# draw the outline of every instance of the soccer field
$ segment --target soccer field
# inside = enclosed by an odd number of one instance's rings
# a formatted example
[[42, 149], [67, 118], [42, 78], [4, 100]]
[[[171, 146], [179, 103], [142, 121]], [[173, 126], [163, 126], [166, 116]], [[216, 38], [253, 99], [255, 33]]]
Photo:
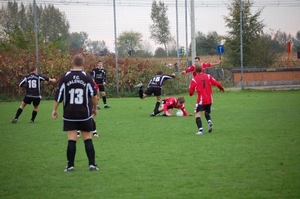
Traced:
[[[11, 199], [33, 199], [37, 198], [50, 199], [98, 198], [111, 199], [167, 199], [210, 199], [214, 198], [231, 199], [235, 198], [256, 199], [260, 198], [269, 199], [279, 198], [290, 199], [300, 199], [300, 91], [254, 91], [250, 90], [230, 91], [222, 93], [215, 90], [211, 116], [214, 124], [213, 132], [208, 134], [206, 120], [202, 117], [205, 135], [195, 135], [197, 129], [194, 116], [186, 117], [148, 117], [154, 107], [156, 98], [150, 97], [143, 100], [136, 98], [108, 98], [108, 103], [112, 108], [104, 110], [102, 101], [100, 101], [101, 107], [96, 118], [97, 128], [100, 137], [93, 140], [96, 152], [96, 162], [101, 170], [93, 172], [89, 171], [83, 143], [80, 137], [77, 143], [77, 150], [74, 172], [63, 172], [66, 162], [67, 135], [62, 130], [62, 103], [58, 110], [58, 120], [53, 120], [51, 116], [53, 101], [41, 101], [35, 123], [29, 123], [31, 117], [32, 105], [25, 108], [17, 123], [10, 123], [21, 102], [0, 102], [0, 198]], [[189, 113], [193, 113], [196, 96], [191, 97], [184, 95], [186, 99], [186, 108]]]

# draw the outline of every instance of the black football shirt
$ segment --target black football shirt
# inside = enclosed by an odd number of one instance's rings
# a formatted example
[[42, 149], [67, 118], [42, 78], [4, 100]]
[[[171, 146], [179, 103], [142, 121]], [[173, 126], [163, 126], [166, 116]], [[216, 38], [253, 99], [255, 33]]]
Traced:
[[96, 91], [93, 80], [92, 76], [86, 73], [82, 70], [70, 70], [61, 77], [58, 88], [55, 95], [55, 100], [58, 102], [63, 102], [63, 107], [64, 111], [63, 115], [63, 119], [67, 121], [86, 121], [92, 117], [92, 104], [90, 98], [96, 95]]

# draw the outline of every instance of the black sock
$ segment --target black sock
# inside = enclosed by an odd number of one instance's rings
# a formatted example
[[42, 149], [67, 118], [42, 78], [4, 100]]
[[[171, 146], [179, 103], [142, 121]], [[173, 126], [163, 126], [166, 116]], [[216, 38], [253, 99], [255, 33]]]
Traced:
[[102, 99], [105, 106], [107, 102], [106, 101], [106, 96], [103, 96]]
[[76, 141], [72, 140], [68, 140], [67, 153], [68, 167], [74, 166], [74, 163], [76, 151]]
[[37, 113], [38, 112], [33, 110], [32, 112], [32, 116], [31, 120], [34, 121], [36, 117]]
[[139, 97], [142, 98], [143, 96], [143, 91], [142, 87], [140, 87], [138, 93], [139, 91]]
[[85, 148], [89, 163], [89, 165], [95, 165], [95, 152], [92, 140], [90, 139], [88, 139], [84, 141], [85, 145]]
[[160, 105], [160, 102], [156, 102], [154, 112], [157, 112]]
[[93, 127], [93, 131], [96, 131], [96, 124], [94, 119], [92, 118]]
[[205, 113], [205, 117], [207, 121], [211, 120], [210, 114], [206, 112]]
[[19, 119], [18, 118], [21, 114], [23, 110], [24, 109], [19, 108], [16, 113], [15, 118], [15, 119]]
[[163, 111], [157, 111], [159, 110], [155, 111], [154, 110], [154, 115], [156, 115], [162, 112]]
[[197, 117], [196, 120], [196, 124], [198, 128], [198, 129], [202, 128], [202, 122], [200, 117]]

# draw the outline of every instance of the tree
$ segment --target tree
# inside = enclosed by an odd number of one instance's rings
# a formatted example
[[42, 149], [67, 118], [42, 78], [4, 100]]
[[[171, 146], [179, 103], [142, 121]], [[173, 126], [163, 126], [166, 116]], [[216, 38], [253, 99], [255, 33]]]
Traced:
[[80, 49], [84, 49], [85, 47], [85, 43], [87, 42], [88, 34], [85, 32], [79, 32], [81, 33], [73, 32], [75, 33], [71, 33], [69, 41], [70, 47], [71, 48], [73, 52], [75, 52]]
[[[58, 39], [62, 39], [66, 42], [69, 36], [69, 23], [66, 18], [67, 17], [52, 5], [47, 6], [42, 6], [36, 7], [37, 26], [38, 36], [43, 38], [44, 43], [55, 41]], [[18, 3], [14, 1], [15, 2], [8, 1], [5, 7], [4, 4], [0, 11], [0, 26], [2, 31], [11, 31], [15, 29], [15, 26], [18, 26], [25, 36], [29, 35], [29, 33], [33, 32], [34, 26], [34, 9], [32, 4], [25, 6], [21, 3], [18, 7]], [[65, 46], [61, 46], [62, 50], [67, 49], [67, 43]], [[0, 31], [1, 34], [5, 33]]]
[[273, 38], [272, 39], [272, 35], [268, 34], [263, 34], [256, 40], [255, 40], [253, 44], [256, 46], [256, 50], [255, 50], [253, 55], [256, 58], [254, 63], [256, 66], [260, 66], [268, 68], [269, 67], [274, 64], [278, 57], [278, 52], [276, 48], [273, 47], [276, 46], [278, 42]]
[[87, 49], [91, 52], [99, 55], [100, 56], [105, 56], [109, 51], [107, 46], [106, 45], [105, 41], [101, 40], [103, 41], [94, 41], [88, 40], [86, 43], [86, 45]]
[[158, 3], [154, 0], [152, 4], [151, 13], [151, 18], [154, 24], [150, 25], [151, 39], [155, 39], [153, 40], [158, 44], [163, 44], [166, 52], [167, 52], [167, 43], [172, 39], [171, 37], [170, 28], [170, 24], [169, 20], [167, 16], [167, 11], [168, 9], [163, 2], [159, 1]]
[[125, 32], [121, 33], [117, 39], [118, 41], [118, 53], [120, 57], [130, 55], [128, 56], [133, 56], [135, 52], [135, 51], [140, 50], [142, 46], [141, 41], [142, 43], [142, 34], [138, 32], [130, 31], [123, 31]]
[[155, 57], [166, 57], [167, 55], [167, 53], [163, 48], [159, 47], [155, 50]]
[[40, 18], [38, 26], [40, 34], [46, 39], [45, 42], [49, 42], [54, 41], [57, 37], [61, 37], [65, 40], [68, 40], [69, 34], [69, 27], [70, 27], [69, 23], [66, 18], [65, 14], [60, 12], [59, 9], [55, 8], [53, 5], [49, 5], [44, 7], [40, 7]]
[[[254, 45], [259, 38], [263, 31], [264, 26], [263, 22], [258, 20], [263, 9], [258, 10], [253, 16], [251, 12], [251, 7], [253, 4], [253, 0], [242, 0], [242, 7], [243, 11], [242, 14], [243, 22], [242, 20], [243, 40], [243, 56], [244, 66], [250, 66], [254, 64], [256, 59], [254, 55], [256, 50], [256, 46]], [[227, 33], [229, 34], [225, 38], [226, 41], [225, 44], [226, 51], [225, 56], [230, 64], [235, 67], [240, 65], [240, 0], [233, 0], [231, 4], [232, 5], [228, 5], [229, 15], [224, 17], [226, 25], [230, 30]]]
[[213, 55], [217, 54], [216, 50], [216, 46], [220, 43], [221, 39], [221, 38], [217, 33], [216, 31], [212, 31], [207, 34], [207, 36], [201, 32], [198, 32], [197, 36], [196, 37], [196, 54], [199, 55]]
[[142, 44], [141, 49], [136, 51], [135, 54], [136, 57], [144, 57], [142, 58], [152, 57], [153, 55], [152, 51], [152, 47], [149, 41], [147, 40], [143, 40]]
[[300, 31], [297, 31], [296, 36], [297, 37], [293, 38], [293, 50], [299, 52], [300, 52]]
[[278, 46], [277, 44], [276, 48], [277, 46], [276, 50], [281, 53], [286, 52], [286, 42], [291, 41], [292, 41], [292, 37], [291, 34], [287, 34], [287, 33], [281, 31], [277, 31], [274, 36], [274, 38], [277, 42]]

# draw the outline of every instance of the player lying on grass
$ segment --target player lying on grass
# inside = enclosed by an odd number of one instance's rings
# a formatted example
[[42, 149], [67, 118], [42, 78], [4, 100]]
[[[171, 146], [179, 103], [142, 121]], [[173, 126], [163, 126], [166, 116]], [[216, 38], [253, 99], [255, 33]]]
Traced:
[[179, 109], [183, 112], [183, 116], [192, 116], [192, 114], [189, 114], [186, 112], [184, 103], [185, 101], [184, 97], [179, 97], [177, 98], [173, 97], [169, 97], [163, 100], [162, 99], [161, 105], [158, 110], [154, 112], [153, 116], [154, 116], [161, 112], [163, 112], [165, 113], [161, 116], [172, 116], [173, 114], [173, 108]]

